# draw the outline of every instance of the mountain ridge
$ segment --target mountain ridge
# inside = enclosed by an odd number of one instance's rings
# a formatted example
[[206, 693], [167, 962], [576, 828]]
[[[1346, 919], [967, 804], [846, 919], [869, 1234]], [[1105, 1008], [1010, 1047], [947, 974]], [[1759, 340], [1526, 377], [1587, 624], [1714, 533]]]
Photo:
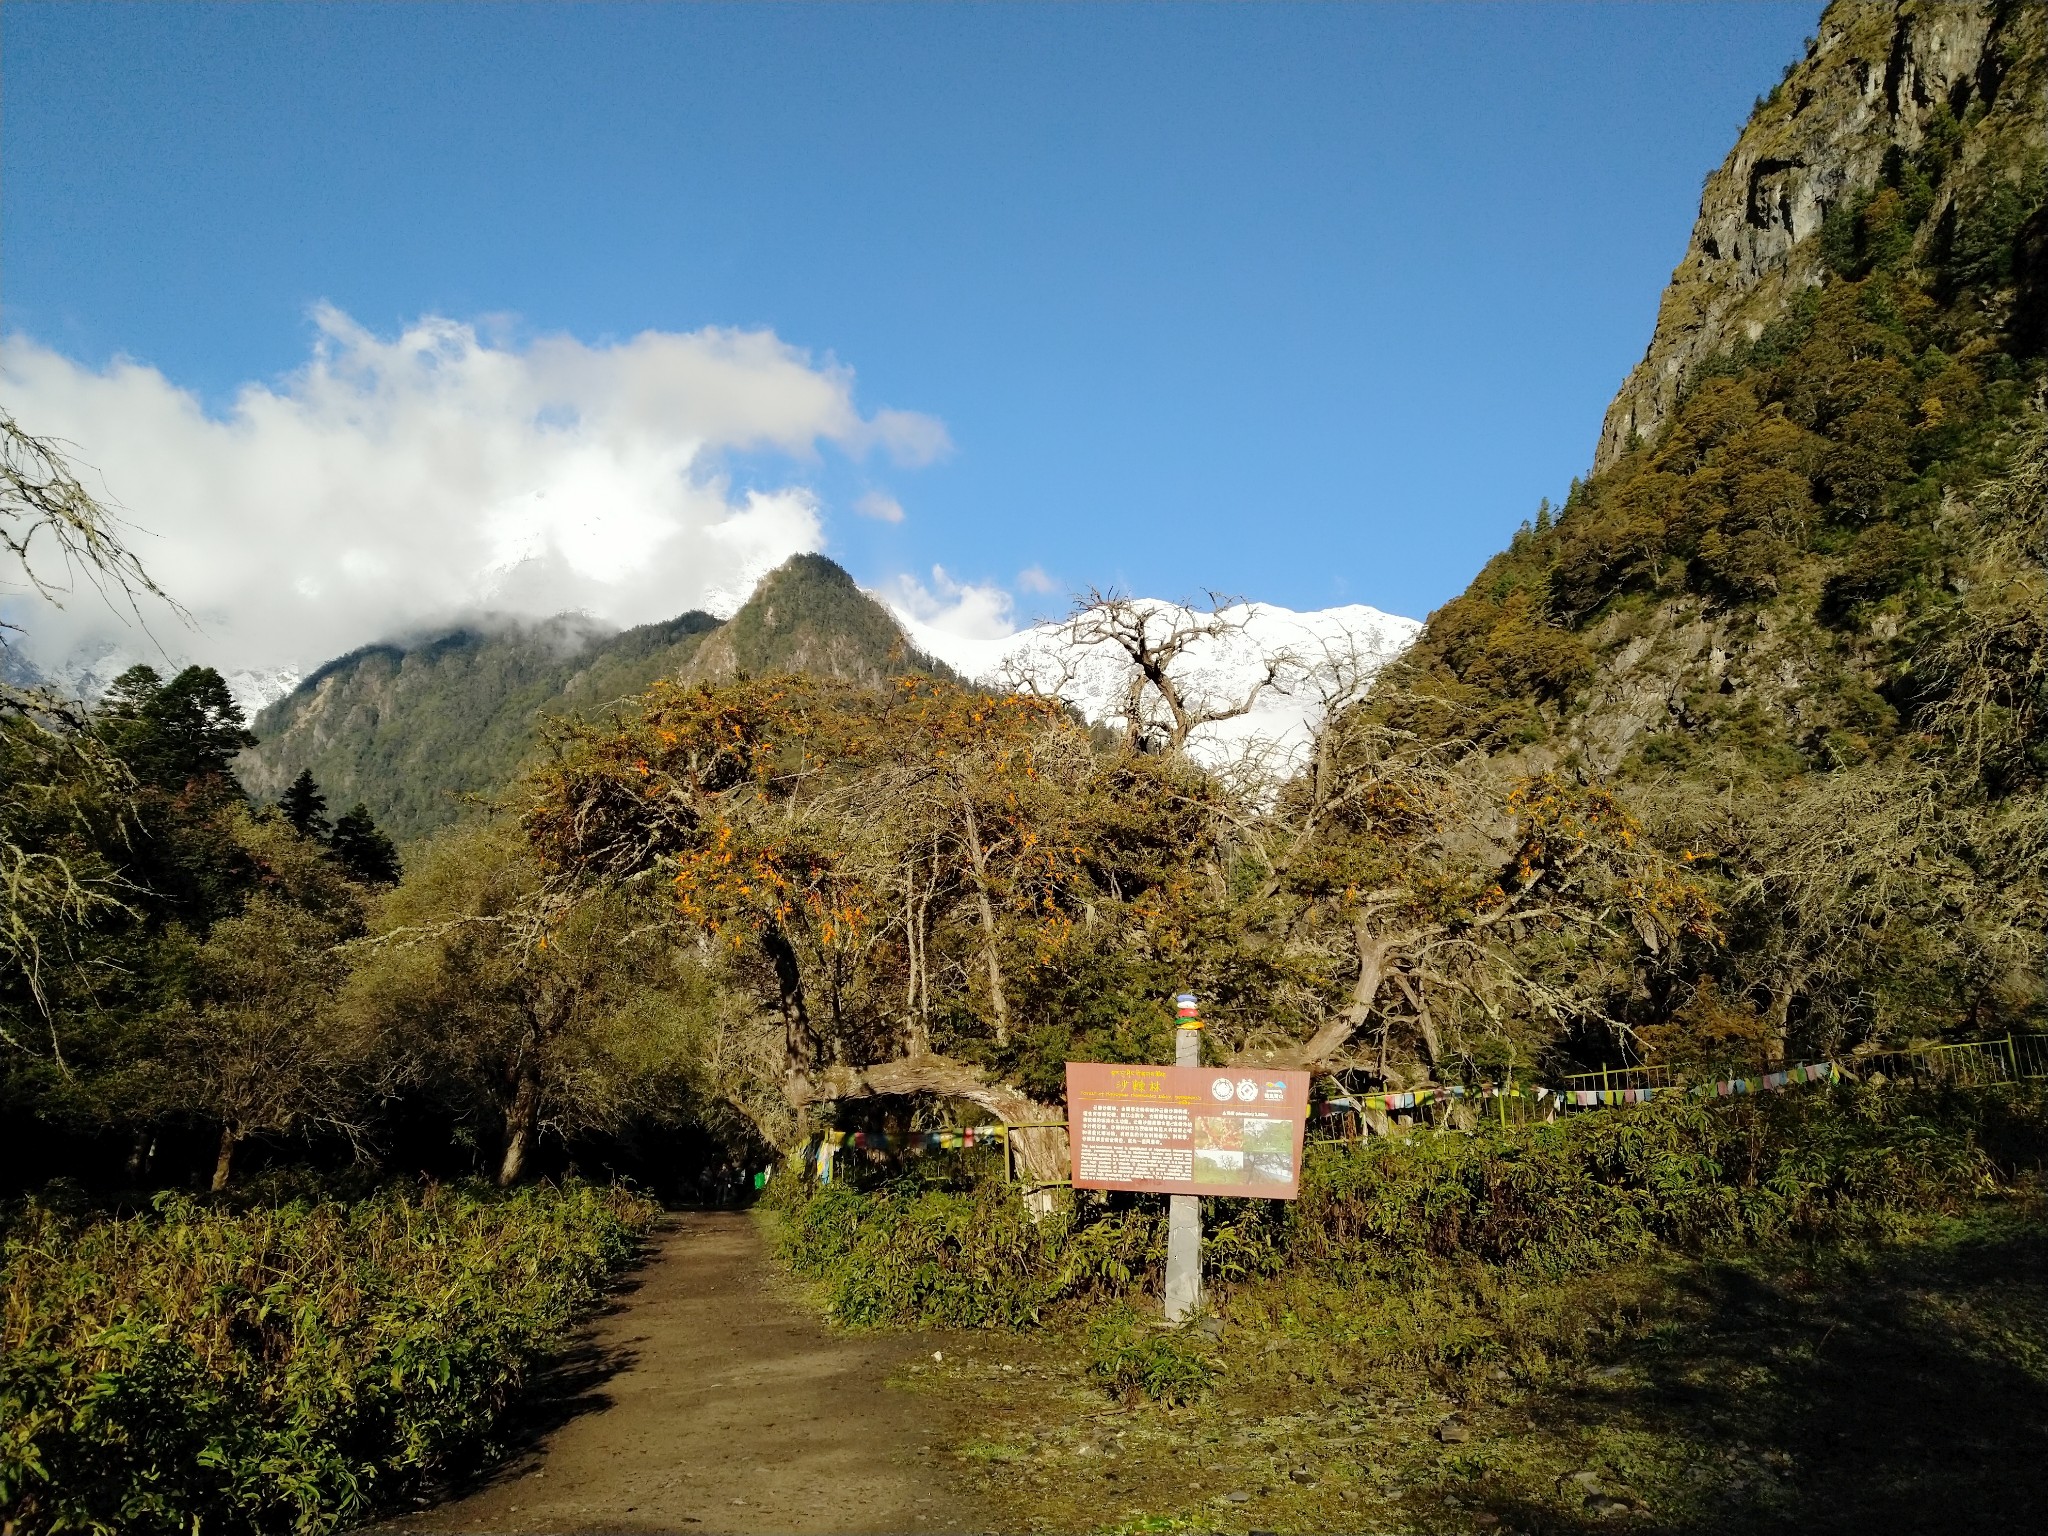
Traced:
[[[274, 799], [302, 768], [310, 770], [335, 804], [363, 801], [397, 839], [412, 841], [456, 820], [466, 802], [501, 791], [535, 745], [539, 724], [548, 716], [590, 717], [664, 679], [693, 682], [778, 672], [810, 672], [873, 687], [910, 672], [995, 686], [1005, 659], [1046, 660], [1057, 625], [1037, 625], [1000, 640], [962, 639], [891, 609], [823, 555], [799, 555], [769, 574], [728, 620], [695, 610], [663, 622], [607, 633], [572, 614], [537, 623], [474, 622], [414, 638], [371, 642], [321, 665], [252, 720], [260, 743], [239, 758], [236, 770], [252, 796]], [[1302, 613], [1254, 603], [1245, 635], [1192, 657], [1226, 691], [1243, 694], [1244, 648], [1290, 648], [1310, 659], [1341, 643], [1370, 674], [1403, 649], [1420, 625], [1361, 605]], [[1320, 710], [1307, 689], [1268, 691], [1253, 712], [1203, 731], [1196, 753], [1220, 761], [1257, 743], [1297, 752]], [[1107, 718], [1115, 690], [1094, 676], [1113, 661], [1103, 655], [1076, 669], [1072, 700], [1091, 720]]]
[[[1553, 519], [1547, 507], [1427, 622], [1414, 647], [1386, 671], [1370, 705], [1380, 720], [1425, 741], [1473, 744], [1493, 771], [1511, 778], [1554, 770], [1616, 786], [1648, 830], [1712, 885], [1726, 941], [1685, 997], [1625, 1000], [1647, 1022], [1690, 1009], [1718, 1029], [1761, 1030], [1779, 1057], [1971, 1029], [2038, 1028], [2048, 1016], [2040, 870], [2020, 831], [2047, 815], [2043, 698], [2033, 674], [2048, 626], [2040, 508], [2048, 366], [2048, 7], [1835, 0], [1815, 46], [1757, 111], [1714, 179], [1644, 359], [1618, 392], [1592, 470]], [[1769, 194], [1754, 212], [1751, 270], [1728, 277], [1728, 185], [1761, 175]], [[1797, 168], [1772, 160], [1799, 115], [1836, 126]]]
[[[1740, 339], [1753, 343], [1799, 291], [1819, 287], [1827, 274], [1822, 236], [1830, 213], [1844, 213], [1856, 194], [1879, 184], [1888, 154], [1919, 151], [1944, 120], [1958, 124], [1977, 110], [1989, 122], [2013, 70], [2006, 52], [2026, 57], [2038, 51], [2038, 21], [2023, 6], [1974, 4], [1955, 0], [1932, 6], [1862, 1], [1828, 7], [1805, 54], [1758, 106], [1723, 163], [1708, 175], [1688, 246], [1664, 293], [1650, 344], [1606, 411], [1592, 467], [1596, 474], [1614, 464], [1633, 441], [1653, 441], [1700, 363]], [[1918, 237], [1923, 244], [1941, 239], [1969, 186], [1963, 178], [1937, 188]], [[2023, 133], [2038, 121], [2038, 112], [2024, 109], [1999, 127]], [[1982, 160], [1994, 135], [1979, 135], [1963, 158]]]
[[237, 759], [237, 773], [252, 796], [274, 799], [301, 769], [310, 770], [335, 804], [366, 803], [380, 823], [405, 842], [453, 823], [467, 801], [501, 791], [536, 744], [536, 730], [546, 716], [589, 716], [664, 679], [707, 681], [747, 672], [810, 670], [872, 686], [900, 672], [946, 670], [912, 647], [887, 613], [838, 566], [820, 555], [798, 555], [768, 575], [729, 620], [694, 610], [663, 621], [605, 633], [577, 614], [526, 624], [467, 624], [412, 640], [372, 642], [322, 665], [252, 722], [260, 743]]

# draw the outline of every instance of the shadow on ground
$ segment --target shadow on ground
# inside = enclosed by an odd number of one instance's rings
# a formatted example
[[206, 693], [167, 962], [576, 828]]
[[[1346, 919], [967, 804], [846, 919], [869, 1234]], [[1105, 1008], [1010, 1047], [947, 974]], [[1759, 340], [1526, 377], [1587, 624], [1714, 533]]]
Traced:
[[1683, 1282], [1669, 1312], [1579, 1387], [1544, 1394], [1529, 1404], [1532, 1423], [1600, 1448], [1600, 1459], [1561, 1490], [1586, 1511], [1580, 1517], [1513, 1495], [1484, 1500], [1502, 1527], [1542, 1533], [1629, 1529], [1692, 1533], [1795, 1529], [1801, 1532], [2000, 1532], [2048, 1530], [2048, 1236], [2035, 1232], [1832, 1266], [1826, 1275], [1793, 1265], [1766, 1272], [1738, 1263], [1704, 1265]]
[[538, 1465], [549, 1439], [576, 1419], [612, 1408], [615, 1400], [605, 1389], [614, 1377], [635, 1367], [640, 1357], [632, 1342], [604, 1342], [604, 1324], [623, 1315], [641, 1285], [636, 1268], [614, 1290], [606, 1306], [587, 1321], [568, 1344], [554, 1354], [533, 1374], [496, 1430], [494, 1455], [478, 1455], [467, 1474], [443, 1478], [407, 1502], [415, 1509], [465, 1497], [527, 1475]]

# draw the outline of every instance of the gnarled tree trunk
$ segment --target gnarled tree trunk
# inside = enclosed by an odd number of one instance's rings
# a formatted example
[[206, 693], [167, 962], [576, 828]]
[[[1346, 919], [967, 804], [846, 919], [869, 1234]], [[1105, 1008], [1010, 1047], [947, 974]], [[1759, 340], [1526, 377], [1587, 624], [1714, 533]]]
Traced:
[[519, 1179], [530, 1154], [538, 1123], [541, 1083], [538, 1040], [530, 1036], [518, 1065], [513, 1097], [505, 1116], [505, 1148], [496, 1180], [499, 1187], [508, 1187]]
[[219, 1193], [227, 1187], [231, 1178], [233, 1158], [243, 1134], [238, 1126], [232, 1121], [224, 1121], [221, 1128], [216, 1160], [210, 1187], [213, 1192]]
[[991, 996], [991, 1006], [997, 1042], [1006, 1046], [1009, 1041], [1009, 1017], [998, 948], [999, 931], [989, 892], [988, 863], [971, 802], [963, 796], [962, 805], [973, 879], [983, 937], [983, 952]]
[[1780, 981], [1772, 988], [1770, 1008], [1768, 1013], [1770, 1066], [1774, 1069], [1783, 1067], [1787, 1062], [1790, 1010], [1794, 995], [1794, 985], [1789, 978]]
[[981, 1068], [934, 1053], [921, 1053], [863, 1067], [835, 1066], [812, 1077], [792, 1070], [784, 1091], [793, 1108], [843, 1099], [925, 1093], [964, 1099], [988, 1110], [1014, 1129], [1010, 1133], [1012, 1152], [1027, 1187], [1027, 1204], [1040, 1215], [1053, 1207], [1050, 1186], [1066, 1181], [1070, 1168], [1064, 1113], [1010, 1086], [990, 1081]]
[[1358, 969], [1349, 1003], [1337, 1016], [1321, 1027], [1307, 1042], [1259, 1058], [1262, 1063], [1282, 1068], [1305, 1069], [1317, 1067], [1342, 1050], [1370, 1016], [1388, 976], [1390, 959], [1409, 935], [1375, 935], [1363, 913], [1354, 920], [1358, 954]]

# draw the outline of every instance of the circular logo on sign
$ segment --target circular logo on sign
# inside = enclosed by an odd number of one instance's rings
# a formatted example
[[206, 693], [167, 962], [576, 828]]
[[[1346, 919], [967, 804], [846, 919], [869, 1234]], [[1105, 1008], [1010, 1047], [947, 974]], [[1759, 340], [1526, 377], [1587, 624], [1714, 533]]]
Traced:
[[1230, 1079], [1220, 1077], [1212, 1082], [1212, 1096], [1220, 1101], [1227, 1101], [1233, 1096], [1233, 1085]]
[[1235, 1086], [1235, 1093], [1238, 1100], [1245, 1102], [1252, 1102], [1258, 1097], [1258, 1085], [1255, 1080], [1247, 1079], [1238, 1080]]

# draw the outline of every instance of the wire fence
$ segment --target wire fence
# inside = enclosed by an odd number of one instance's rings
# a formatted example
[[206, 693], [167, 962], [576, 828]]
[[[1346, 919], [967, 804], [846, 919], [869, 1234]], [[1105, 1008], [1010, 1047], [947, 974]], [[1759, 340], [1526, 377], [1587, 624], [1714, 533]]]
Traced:
[[[1312, 1141], [1349, 1142], [1391, 1130], [1416, 1128], [1477, 1129], [1481, 1124], [1526, 1125], [1575, 1109], [1624, 1105], [1667, 1095], [1737, 1096], [1811, 1082], [1902, 1082], [1969, 1088], [2048, 1078], [2048, 1035], [2007, 1035], [2001, 1038], [1875, 1053], [1822, 1063], [1723, 1077], [1659, 1065], [1617, 1066], [1560, 1076], [1556, 1087], [1520, 1081], [1459, 1085], [1424, 1085], [1408, 1090], [1333, 1095], [1310, 1106], [1306, 1135]], [[1002, 1148], [1004, 1181], [1031, 1189], [1068, 1186], [1071, 1180], [1039, 1181], [1027, 1177], [1016, 1152], [1019, 1133], [1068, 1131], [1067, 1121], [1057, 1120], [892, 1135], [869, 1132], [829, 1132], [814, 1140], [803, 1159], [823, 1182], [831, 1182], [836, 1155], [843, 1151], [897, 1153], [975, 1147]]]
[[[1947, 1044], [1852, 1056], [1834, 1063], [1848, 1078], [1868, 1081], [1873, 1078], [1977, 1086], [2048, 1077], [2048, 1035], [2008, 1035], [1998, 1039]], [[1717, 1073], [1699, 1074], [1664, 1065], [1635, 1065], [1604, 1068], [1562, 1076], [1560, 1084], [1574, 1090], [1597, 1090], [1692, 1088], [1721, 1075]]]
[[1482, 1085], [1476, 1089], [1425, 1087], [1398, 1093], [1346, 1094], [1324, 1100], [1309, 1122], [1312, 1140], [1353, 1141], [1368, 1135], [1423, 1126], [1468, 1130], [1495, 1119], [1502, 1125], [1523, 1124], [1580, 1109], [1621, 1106], [1666, 1096], [1735, 1097], [1811, 1083], [1898, 1082], [1971, 1088], [2048, 1078], [2048, 1035], [2008, 1035], [2001, 1038], [1914, 1048], [1726, 1076], [1659, 1065], [1616, 1066], [1560, 1076], [1556, 1085]]
[[1562, 1085], [1572, 1089], [1597, 1089], [1603, 1091], [1634, 1089], [1660, 1089], [1692, 1086], [1689, 1077], [1677, 1068], [1661, 1065], [1642, 1065], [1621, 1067], [1605, 1067], [1591, 1071], [1564, 1075], [1560, 1080]]
[[2001, 1083], [2048, 1078], [2048, 1036], [2007, 1036], [2003, 1039], [1936, 1046], [1907, 1051], [1881, 1053], [1853, 1062], [1853, 1070], [1867, 1080], [1877, 1077], [1960, 1087], [1988, 1086]]

